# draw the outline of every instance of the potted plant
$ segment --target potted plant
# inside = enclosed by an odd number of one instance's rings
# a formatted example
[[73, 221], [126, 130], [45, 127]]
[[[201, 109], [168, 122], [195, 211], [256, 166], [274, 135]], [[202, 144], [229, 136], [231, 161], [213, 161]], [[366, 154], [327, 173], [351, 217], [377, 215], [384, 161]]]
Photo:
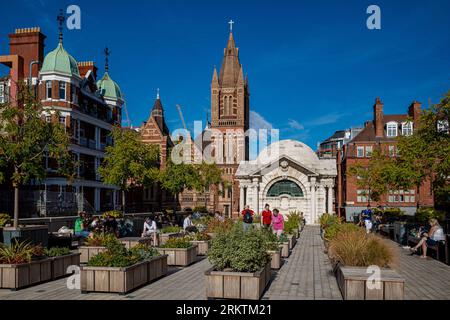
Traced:
[[171, 238], [179, 237], [183, 235], [182, 234], [183, 228], [182, 228], [178, 226], [166, 226], [161, 229], [159, 236], [160, 239], [159, 240], [160, 244], [164, 244]]
[[160, 255], [158, 251], [151, 247], [144, 244], [139, 244], [131, 249], [127, 249], [119, 241], [108, 243], [105, 251], [91, 258], [86, 266], [80, 266], [80, 284], [82, 293], [95, 292], [107, 292], [125, 294], [137, 288], [147, 284], [156, 279], [167, 274], [167, 255]]
[[289, 249], [292, 250], [296, 243], [296, 236], [298, 232], [298, 225], [295, 221], [291, 220], [288, 219], [288, 220], [284, 222], [284, 232], [286, 235], [288, 239], [289, 243]]
[[223, 222], [217, 219], [213, 218], [209, 218], [207, 221], [206, 233], [212, 237], [213, 239], [217, 233], [224, 232], [228, 232], [232, 228], [234, 224], [233, 220], [229, 218], [225, 218]]
[[4, 213], [0, 213], [0, 243], [3, 243], [3, 227], [11, 225], [12, 221], [9, 215]]
[[181, 238], [170, 238], [163, 244], [157, 248], [160, 253], [168, 255], [168, 265], [181, 266], [188, 266], [196, 261], [197, 251], [197, 245], [190, 242], [188, 238], [185, 237]]
[[107, 233], [94, 233], [93, 237], [85, 239], [83, 246], [78, 246], [78, 252], [81, 254], [80, 259], [80, 263], [87, 263], [90, 258], [106, 250], [106, 247], [109, 243], [118, 241], [115, 235]]
[[290, 254], [290, 250], [289, 241], [288, 237], [283, 233], [279, 238], [278, 240], [279, 242], [279, 247], [281, 250], [281, 256], [284, 258], [288, 258]]
[[[349, 224], [344, 224], [339, 229], [335, 236], [331, 238], [328, 253], [332, 262], [333, 262], [338, 284], [344, 299], [349, 300], [400, 300], [404, 298], [404, 280], [392, 267], [394, 252], [384, 240], [372, 234], [367, 234], [363, 228], [355, 227], [342, 227]], [[374, 283], [371, 278], [373, 271], [368, 273], [368, 268], [375, 267], [379, 268], [380, 274], [379, 285], [375, 286], [369, 286], [368, 283]]]
[[281, 249], [279, 240], [275, 234], [269, 230], [263, 228], [262, 232], [267, 247], [266, 249], [269, 254], [270, 254], [271, 262], [271, 269], [279, 269], [281, 266], [281, 253], [282, 249]]
[[197, 245], [197, 255], [204, 256], [205, 256], [209, 249], [211, 241], [211, 236], [204, 232], [197, 232], [197, 233], [187, 236], [191, 243]]
[[208, 253], [208, 259], [212, 263], [213, 267], [205, 272], [206, 278], [206, 298], [251, 299], [255, 300], [260, 299], [271, 278], [270, 260], [270, 256], [267, 252], [267, 247], [266, 242], [261, 230], [251, 229], [245, 232], [243, 231], [242, 224], [238, 223], [233, 227], [231, 231], [218, 233], [213, 241], [210, 249]]

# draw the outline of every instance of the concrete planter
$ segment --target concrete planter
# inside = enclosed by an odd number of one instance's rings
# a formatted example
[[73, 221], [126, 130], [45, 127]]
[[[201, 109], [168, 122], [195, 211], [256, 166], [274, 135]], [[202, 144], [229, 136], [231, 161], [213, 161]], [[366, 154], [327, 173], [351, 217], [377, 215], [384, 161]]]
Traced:
[[290, 254], [289, 246], [289, 242], [285, 242], [281, 244], [280, 243], [281, 252], [281, 256], [284, 258], [288, 258]]
[[117, 239], [123, 244], [124, 244], [125, 248], [130, 249], [139, 244], [145, 244], [150, 246], [152, 243], [152, 238], [146, 237], [147, 238], [137, 237], [126, 237], [125, 238], [121, 238]]
[[207, 253], [209, 249], [211, 244], [211, 240], [206, 240], [200, 241], [194, 240], [189, 242], [193, 243], [191, 244], [197, 245], [197, 255], [201, 256], [205, 256]]
[[103, 292], [125, 294], [150, 282], [166, 274], [167, 272], [167, 255], [162, 255], [146, 261], [140, 262], [128, 267], [123, 268], [105, 267], [90, 267], [84, 266], [80, 267], [80, 276], [81, 292], [83, 293], [94, 292]]
[[40, 244], [44, 247], [48, 247], [48, 227], [41, 225], [29, 225], [23, 226], [17, 228], [11, 227], [4, 227], [2, 231], [3, 243], [8, 246], [16, 240], [20, 242], [27, 241], [32, 243], [36, 245]]
[[177, 237], [181, 237], [183, 235], [180, 233], [161, 233], [163, 234], [159, 234], [159, 239], [160, 245], [162, 245], [166, 243], [168, 239]]
[[372, 273], [367, 273], [367, 267], [352, 267], [338, 266], [336, 269], [336, 276], [339, 287], [343, 296], [344, 300], [404, 300], [404, 285], [405, 279], [400, 276], [397, 272], [391, 269], [381, 269], [381, 276], [379, 288], [369, 288], [367, 284], [372, 282], [372, 280], [368, 280]]
[[80, 259], [80, 263], [86, 263], [94, 256], [105, 251], [106, 251], [106, 247], [102, 246], [81, 246], [78, 248], [78, 252], [81, 254]]
[[294, 235], [290, 234], [287, 235], [289, 246], [289, 250], [292, 250], [296, 243], [296, 237]]
[[19, 264], [0, 264], [0, 288], [16, 290], [48, 281], [52, 279], [52, 258], [46, 258], [39, 260], [33, 261], [29, 263]]
[[56, 257], [54, 257], [48, 258], [52, 260], [52, 280], [60, 278], [65, 276], [68, 275], [67, 270], [69, 266], [79, 266], [80, 264], [80, 253], [72, 253], [72, 254]]
[[197, 246], [193, 245], [192, 247], [188, 248], [156, 248], [161, 253], [159, 254], [168, 255], [167, 262], [169, 266], [181, 266], [183, 267], [188, 266], [196, 261], [197, 253]]
[[258, 271], [253, 273], [224, 271], [216, 271], [212, 268], [205, 272], [206, 278], [206, 297], [209, 299], [219, 298], [220, 299], [240, 299], [259, 300], [261, 297], [271, 278], [271, 272], [270, 263], [267, 263], [263, 268]]
[[277, 249], [279, 250], [269, 250], [268, 253], [270, 254], [271, 258], [271, 269], [276, 269], [276, 270], [281, 268], [281, 248]]

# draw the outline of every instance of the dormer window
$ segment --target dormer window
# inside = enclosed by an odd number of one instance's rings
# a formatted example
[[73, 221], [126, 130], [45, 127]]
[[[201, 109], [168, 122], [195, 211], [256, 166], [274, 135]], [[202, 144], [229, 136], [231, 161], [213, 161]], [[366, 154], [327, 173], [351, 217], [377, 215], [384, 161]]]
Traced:
[[59, 99], [62, 100], [66, 100], [66, 83], [64, 82], [59, 82]]
[[413, 134], [413, 123], [409, 121], [407, 122], [402, 123], [402, 135], [405, 136], [409, 136]]
[[387, 137], [396, 137], [398, 134], [398, 124], [395, 122], [388, 122], [386, 126], [386, 131]]
[[52, 82], [50, 81], [46, 81], [46, 99], [51, 99], [52, 97]]

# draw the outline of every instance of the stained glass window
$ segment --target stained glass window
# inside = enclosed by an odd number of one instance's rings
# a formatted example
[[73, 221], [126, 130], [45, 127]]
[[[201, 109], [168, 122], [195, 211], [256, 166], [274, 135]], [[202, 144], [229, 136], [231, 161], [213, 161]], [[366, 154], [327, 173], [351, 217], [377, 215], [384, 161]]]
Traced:
[[278, 182], [277, 182], [273, 185], [270, 188], [267, 193], [268, 198], [269, 197], [277, 197], [283, 194], [289, 195], [295, 197], [302, 197], [303, 193], [300, 187], [294, 182], [287, 180], [283, 180]]

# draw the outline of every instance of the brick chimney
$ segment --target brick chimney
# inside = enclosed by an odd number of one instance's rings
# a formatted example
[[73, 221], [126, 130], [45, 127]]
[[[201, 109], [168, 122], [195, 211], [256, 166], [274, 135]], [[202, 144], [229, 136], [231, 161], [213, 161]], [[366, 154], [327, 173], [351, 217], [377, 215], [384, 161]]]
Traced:
[[384, 104], [382, 102], [378, 96], [373, 107], [374, 114], [373, 121], [374, 121], [375, 135], [377, 137], [383, 137], [384, 133], [383, 114], [383, 108]]
[[408, 109], [408, 115], [413, 119], [414, 129], [417, 128], [421, 112], [421, 103], [415, 100], [411, 103], [411, 104]]
[[91, 71], [95, 80], [97, 79], [97, 72], [98, 68], [95, 66], [93, 61], [86, 61], [82, 62], [78, 62], [78, 66], [80, 75], [81, 78], [85, 77], [85, 75], [89, 72], [87, 71]]
[[[29, 66], [31, 61], [38, 61], [42, 64], [44, 57], [44, 41], [46, 36], [40, 32], [40, 27], [35, 27], [31, 28], [26, 28], [16, 29], [14, 34], [9, 34], [10, 44], [10, 55], [18, 55], [23, 58], [24, 66], [24, 76], [27, 77], [29, 76]], [[32, 76], [37, 77], [40, 66], [35, 64], [32, 68]]]

